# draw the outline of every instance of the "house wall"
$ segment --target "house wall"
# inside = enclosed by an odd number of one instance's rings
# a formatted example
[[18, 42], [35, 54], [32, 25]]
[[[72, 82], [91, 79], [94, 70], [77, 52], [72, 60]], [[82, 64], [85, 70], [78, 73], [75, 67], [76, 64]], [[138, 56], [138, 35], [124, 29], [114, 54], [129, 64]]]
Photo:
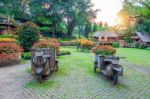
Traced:
[[103, 42], [107, 42], [107, 37], [99, 37], [99, 41]]
[[99, 41], [102, 42], [118, 42], [119, 38], [115, 37], [117, 38], [104, 37], [99, 37]]
[[0, 35], [5, 34], [15, 34], [19, 31], [18, 30], [17, 28], [10, 28], [9, 26], [9, 28], [2, 30], [0, 30]]

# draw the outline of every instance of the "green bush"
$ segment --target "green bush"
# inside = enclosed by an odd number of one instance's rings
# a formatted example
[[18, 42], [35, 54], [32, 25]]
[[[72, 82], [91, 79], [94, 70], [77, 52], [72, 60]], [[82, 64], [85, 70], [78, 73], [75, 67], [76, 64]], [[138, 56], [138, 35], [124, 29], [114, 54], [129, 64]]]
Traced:
[[129, 37], [124, 37], [125, 42], [130, 43], [132, 42], [132, 39]]
[[8, 34], [10, 35], [6, 34], [2, 34], [1, 36], [0, 34], [0, 38], [13, 38], [17, 39], [17, 35], [12, 35]]
[[18, 33], [19, 37], [18, 38], [20, 43], [24, 49], [25, 51], [29, 51], [31, 47], [33, 44], [34, 43], [38, 41], [39, 39], [40, 30], [39, 29], [34, 23], [30, 22], [27, 22], [21, 26]]
[[115, 49], [116, 48], [120, 47], [119, 43], [117, 42], [113, 42], [112, 45]]
[[147, 46], [146, 44], [140, 44], [139, 47], [140, 49], [144, 49], [148, 47]]
[[135, 45], [135, 48], [139, 48], [139, 44], [137, 42]]
[[150, 50], [150, 47], [148, 47], [144, 49], [149, 50]]
[[21, 57], [24, 59], [29, 60], [27, 59], [31, 59], [31, 52], [26, 52], [22, 53]]
[[57, 56], [70, 55], [71, 55], [71, 52], [69, 51], [60, 51], [57, 55]]

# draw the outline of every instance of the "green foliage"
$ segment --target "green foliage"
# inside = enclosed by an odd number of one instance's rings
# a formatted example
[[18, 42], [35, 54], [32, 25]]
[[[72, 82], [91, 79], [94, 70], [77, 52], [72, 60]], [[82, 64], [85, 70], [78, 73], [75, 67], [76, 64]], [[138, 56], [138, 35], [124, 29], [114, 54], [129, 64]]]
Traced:
[[122, 21], [120, 27], [121, 30], [124, 26], [123, 32], [125, 32], [122, 34], [133, 35], [131, 34], [135, 33], [135, 31], [139, 31], [145, 33], [150, 33], [150, 19], [149, 21], [150, 13], [150, 1], [148, 0], [124, 0], [123, 3], [123, 9], [119, 12], [118, 16], [121, 16], [118, 18]]
[[114, 48], [119, 48], [119, 42], [113, 42], [112, 45]]
[[145, 44], [139, 44], [139, 48], [142, 49], [148, 48], [147, 47], [147, 45]]
[[25, 19], [29, 18], [29, 4], [28, 6], [29, 0], [0, 0], [0, 6], [1, 10], [0, 8], [0, 13], [4, 13], [2, 14], [9, 16], [13, 18], [20, 18], [24, 19], [25, 17]]
[[135, 48], [139, 48], [139, 44], [137, 42], [135, 45]]
[[137, 30], [143, 33], [149, 33], [150, 35], [150, 19], [142, 18], [141, 18], [138, 25], [137, 26]]
[[97, 31], [105, 31], [109, 30], [109, 27], [104, 27], [100, 25], [97, 25]]
[[90, 32], [92, 32], [92, 24], [88, 21], [85, 27], [85, 36], [88, 37]]
[[96, 22], [93, 26], [93, 31], [91, 32], [97, 32], [97, 26]]
[[31, 69], [31, 65], [29, 69], [28, 67], [25, 71], [31, 74], [32, 73]]
[[46, 27], [40, 27], [39, 29], [42, 31], [49, 31], [50, 29], [51, 28], [44, 26]]
[[31, 47], [33, 44], [34, 43], [38, 41], [39, 39], [39, 33], [40, 33], [39, 29], [35, 24], [31, 22], [28, 22], [26, 23], [20, 27], [18, 34], [19, 36], [19, 41], [22, 46], [23, 47], [25, 51], [29, 51]]
[[[79, 25], [85, 26], [87, 21], [91, 18], [93, 19], [96, 18], [96, 14], [98, 10], [94, 10], [92, 9], [93, 5], [91, 2], [91, 0], [1, 0], [0, 3], [0, 13], [4, 13], [3, 14], [11, 17], [21, 21], [25, 19], [30, 20], [42, 26], [48, 26], [50, 27], [50, 31], [48, 32], [53, 32], [53, 36], [57, 35], [56, 34], [56, 32], [61, 33], [67, 33], [67, 35], [71, 37], [73, 33], [73, 31], [76, 26], [81, 26]], [[43, 30], [45, 30], [45, 28], [40, 29]], [[10, 7], [13, 7], [11, 10]]]
[[58, 56], [69, 55], [71, 55], [71, 52], [70, 51], [62, 50], [58, 53]]
[[150, 51], [150, 47], [148, 47], [145, 49]]
[[28, 59], [26, 60], [31, 59], [31, 52], [23, 52], [21, 56], [23, 59]]
[[41, 88], [45, 90], [51, 87], [55, 84], [55, 82], [51, 80], [47, 80], [42, 83], [40, 83], [36, 81], [32, 81], [25, 84], [26, 89], [27, 88], [40, 89], [41, 89]]
[[6, 34], [2, 34], [1, 36], [0, 34], [0, 38], [13, 38], [17, 39], [17, 35], [12, 35], [8, 34], [10, 35]]
[[132, 41], [130, 37], [124, 37], [125, 42], [129, 43], [133, 42]]

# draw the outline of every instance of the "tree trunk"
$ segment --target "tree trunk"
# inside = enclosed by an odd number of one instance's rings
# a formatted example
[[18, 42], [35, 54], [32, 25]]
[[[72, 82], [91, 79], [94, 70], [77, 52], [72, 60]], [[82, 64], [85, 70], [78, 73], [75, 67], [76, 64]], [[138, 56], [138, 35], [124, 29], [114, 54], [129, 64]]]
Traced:
[[68, 21], [67, 31], [67, 35], [68, 37], [72, 37], [72, 33], [74, 29], [75, 25], [73, 19], [72, 21]]

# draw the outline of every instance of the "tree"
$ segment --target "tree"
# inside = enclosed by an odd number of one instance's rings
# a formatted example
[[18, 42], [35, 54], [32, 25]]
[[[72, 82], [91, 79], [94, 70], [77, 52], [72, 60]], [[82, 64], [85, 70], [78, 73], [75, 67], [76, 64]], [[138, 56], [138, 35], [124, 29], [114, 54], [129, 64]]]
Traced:
[[24, 49], [25, 51], [29, 51], [31, 47], [33, 44], [34, 43], [38, 41], [39, 40], [39, 36], [40, 32], [38, 27], [33, 23], [32, 22], [28, 22], [24, 24], [20, 27], [18, 34], [19, 36], [19, 41], [21, 45]]
[[93, 31], [91, 32], [97, 32], [97, 24], [95, 22], [93, 26]]
[[[67, 35], [71, 37], [73, 32], [74, 28], [79, 25], [80, 26], [85, 26], [87, 21], [92, 19], [96, 18], [96, 14], [98, 10], [94, 10], [92, 9], [93, 5], [91, 2], [91, 0], [3, 0], [1, 1], [0, 2], [0, 7], [3, 9], [0, 9], [0, 13], [6, 14], [13, 17], [13, 15], [15, 19], [21, 18], [22, 19], [27, 19], [36, 23], [39, 25], [45, 25], [51, 28], [51, 29], [54, 35], [58, 30], [57, 29], [61, 26], [62, 22], [66, 24], [64, 25], [67, 29]], [[9, 9], [12, 8], [13, 6], [13, 9]]]
[[145, 33], [150, 33], [149, 25], [150, 21], [149, 22], [150, 18], [149, 20], [150, 16], [150, 1], [148, 0], [131, 0], [133, 1], [129, 0], [125, 0], [124, 3], [123, 9], [127, 12], [131, 19], [130, 22], [133, 21], [134, 21], [136, 27], [135, 27], [136, 29], [134, 30], [139, 31]]
[[30, 13], [29, 10], [29, 0], [1, 0], [0, 3], [0, 9], [1, 7], [0, 12], [1, 13], [5, 15], [10, 17], [14, 17], [15, 19], [22, 18], [28, 18]]
[[92, 25], [88, 20], [85, 27], [85, 36], [88, 37], [89, 33], [92, 32]]
[[74, 29], [77, 25], [86, 25], [87, 20], [92, 17], [93, 18], [95, 17], [97, 10], [92, 10], [93, 3], [92, 5], [91, 0], [63, 0], [66, 2], [63, 2], [64, 16], [67, 20], [67, 31], [68, 29], [67, 34], [68, 36], [72, 36], [72, 33]]

